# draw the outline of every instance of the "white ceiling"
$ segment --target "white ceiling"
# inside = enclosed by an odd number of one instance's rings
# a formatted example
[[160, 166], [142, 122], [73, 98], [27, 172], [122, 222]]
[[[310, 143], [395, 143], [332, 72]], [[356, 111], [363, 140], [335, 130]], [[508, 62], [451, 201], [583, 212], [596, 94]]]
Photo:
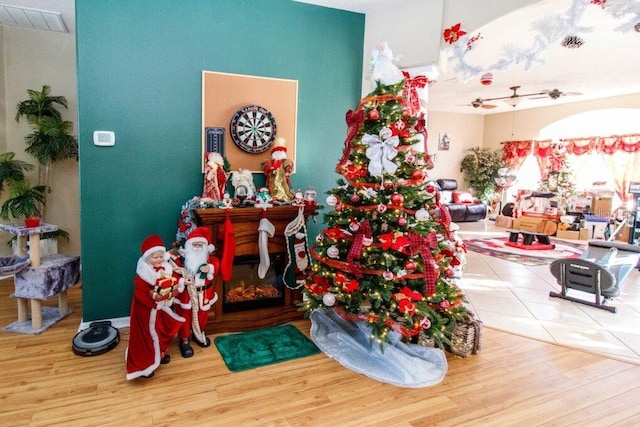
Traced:
[[[443, 49], [439, 66], [440, 76], [429, 86], [429, 110], [476, 114], [487, 114], [510, 111], [513, 107], [501, 101], [486, 102], [497, 106], [491, 109], [477, 108], [467, 105], [477, 98], [509, 97], [513, 93], [510, 87], [519, 85], [518, 94], [536, 93], [558, 89], [565, 93], [579, 93], [583, 95], [563, 96], [554, 100], [549, 97], [533, 100], [524, 96], [516, 108], [523, 109], [640, 92], [640, 32], [633, 29], [633, 23], [640, 23], [640, 0], [607, 0], [605, 9], [592, 4], [590, 0], [540, 0], [534, 4], [510, 13], [476, 29], [462, 27], [472, 36], [480, 33], [481, 39], [466, 53], [454, 54], [446, 43], [441, 44]], [[75, 31], [75, 0], [0, 0], [0, 4], [14, 5], [60, 13], [70, 33]], [[362, 13], [380, 12], [381, 8], [402, 5], [388, 0], [300, 0], [304, 2]], [[567, 27], [580, 29], [575, 33], [585, 41], [581, 47], [570, 49], [561, 45], [562, 33]], [[476, 68], [476, 72], [464, 74], [454, 71], [461, 59]], [[494, 74], [493, 84], [487, 86], [480, 84], [480, 75], [489, 70]], [[395, 55], [406, 55], [409, 49], [420, 49], [420, 46], [391, 46]], [[501, 62], [509, 67], [503, 71], [491, 67]], [[536, 38], [545, 40], [545, 48], [536, 47]], [[626, 32], [617, 29], [620, 25], [632, 23]], [[526, 58], [535, 58], [530, 68], [526, 69]], [[545, 19], [554, 18], [556, 23], [551, 27]], [[395, 31], [402, 31], [401, 26], [390, 27]], [[475, 6], [480, 0], [471, 0]], [[440, 39], [442, 34], [433, 34]]]

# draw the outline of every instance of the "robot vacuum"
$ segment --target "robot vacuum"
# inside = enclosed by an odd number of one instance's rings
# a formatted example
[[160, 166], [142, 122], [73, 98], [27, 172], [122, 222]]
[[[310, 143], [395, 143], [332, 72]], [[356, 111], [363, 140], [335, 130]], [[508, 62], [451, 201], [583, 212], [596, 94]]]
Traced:
[[112, 326], [110, 321], [101, 321], [91, 323], [88, 328], [76, 334], [73, 339], [72, 344], [73, 352], [78, 355], [83, 356], [96, 356], [107, 352], [113, 349], [119, 342], [120, 338], [118, 329]]

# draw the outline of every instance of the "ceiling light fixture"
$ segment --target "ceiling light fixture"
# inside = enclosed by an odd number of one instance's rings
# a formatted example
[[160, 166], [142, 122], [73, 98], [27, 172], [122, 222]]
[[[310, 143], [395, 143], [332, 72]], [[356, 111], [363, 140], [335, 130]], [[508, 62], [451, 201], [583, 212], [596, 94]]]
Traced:
[[510, 97], [503, 100], [505, 103], [515, 108], [522, 100], [520, 97]]

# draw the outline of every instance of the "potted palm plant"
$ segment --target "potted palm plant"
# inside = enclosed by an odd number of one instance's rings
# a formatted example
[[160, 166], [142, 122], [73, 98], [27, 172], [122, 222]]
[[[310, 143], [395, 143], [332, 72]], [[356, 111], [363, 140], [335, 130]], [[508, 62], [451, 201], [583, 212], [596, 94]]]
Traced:
[[50, 191], [49, 186], [49, 174], [54, 162], [78, 157], [78, 148], [77, 139], [72, 135], [73, 125], [71, 121], [64, 120], [57, 106], [68, 108], [67, 99], [63, 96], [51, 96], [51, 88], [45, 84], [40, 91], [31, 89], [27, 90], [30, 99], [19, 102], [16, 107], [17, 111], [15, 118], [16, 122], [25, 117], [33, 132], [24, 138], [28, 148], [24, 150], [38, 161], [38, 184], [46, 187], [45, 200], [42, 206], [42, 215], [46, 216], [47, 197]]
[[26, 227], [37, 227], [40, 223], [41, 211], [45, 201], [46, 186], [40, 185], [32, 186], [27, 179], [13, 183], [10, 191], [9, 198], [4, 201], [0, 210], [0, 217], [5, 220], [23, 218]]

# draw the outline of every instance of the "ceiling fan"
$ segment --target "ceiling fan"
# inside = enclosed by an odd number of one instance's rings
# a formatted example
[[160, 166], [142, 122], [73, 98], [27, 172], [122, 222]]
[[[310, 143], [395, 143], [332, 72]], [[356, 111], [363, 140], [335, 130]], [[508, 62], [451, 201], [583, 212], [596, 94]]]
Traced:
[[581, 95], [581, 93], [575, 92], [563, 92], [557, 89], [549, 90], [542, 90], [542, 91], [524, 94], [518, 94], [517, 91], [521, 86], [513, 86], [509, 88], [514, 92], [509, 96], [500, 97], [481, 99], [483, 98], [477, 98], [467, 105], [473, 106], [475, 108], [494, 108], [498, 106], [491, 104], [486, 104], [487, 101], [492, 101], [503, 100], [514, 107], [520, 102], [520, 98], [537, 99], [549, 98], [553, 99], [557, 99], [562, 96], [577, 95]]
[[490, 109], [495, 108], [498, 106], [491, 104], [487, 104], [483, 102], [487, 100], [484, 100], [480, 98], [476, 98], [476, 99], [472, 101], [468, 104], [463, 104], [466, 106], [471, 106], [475, 108], [479, 108]]

